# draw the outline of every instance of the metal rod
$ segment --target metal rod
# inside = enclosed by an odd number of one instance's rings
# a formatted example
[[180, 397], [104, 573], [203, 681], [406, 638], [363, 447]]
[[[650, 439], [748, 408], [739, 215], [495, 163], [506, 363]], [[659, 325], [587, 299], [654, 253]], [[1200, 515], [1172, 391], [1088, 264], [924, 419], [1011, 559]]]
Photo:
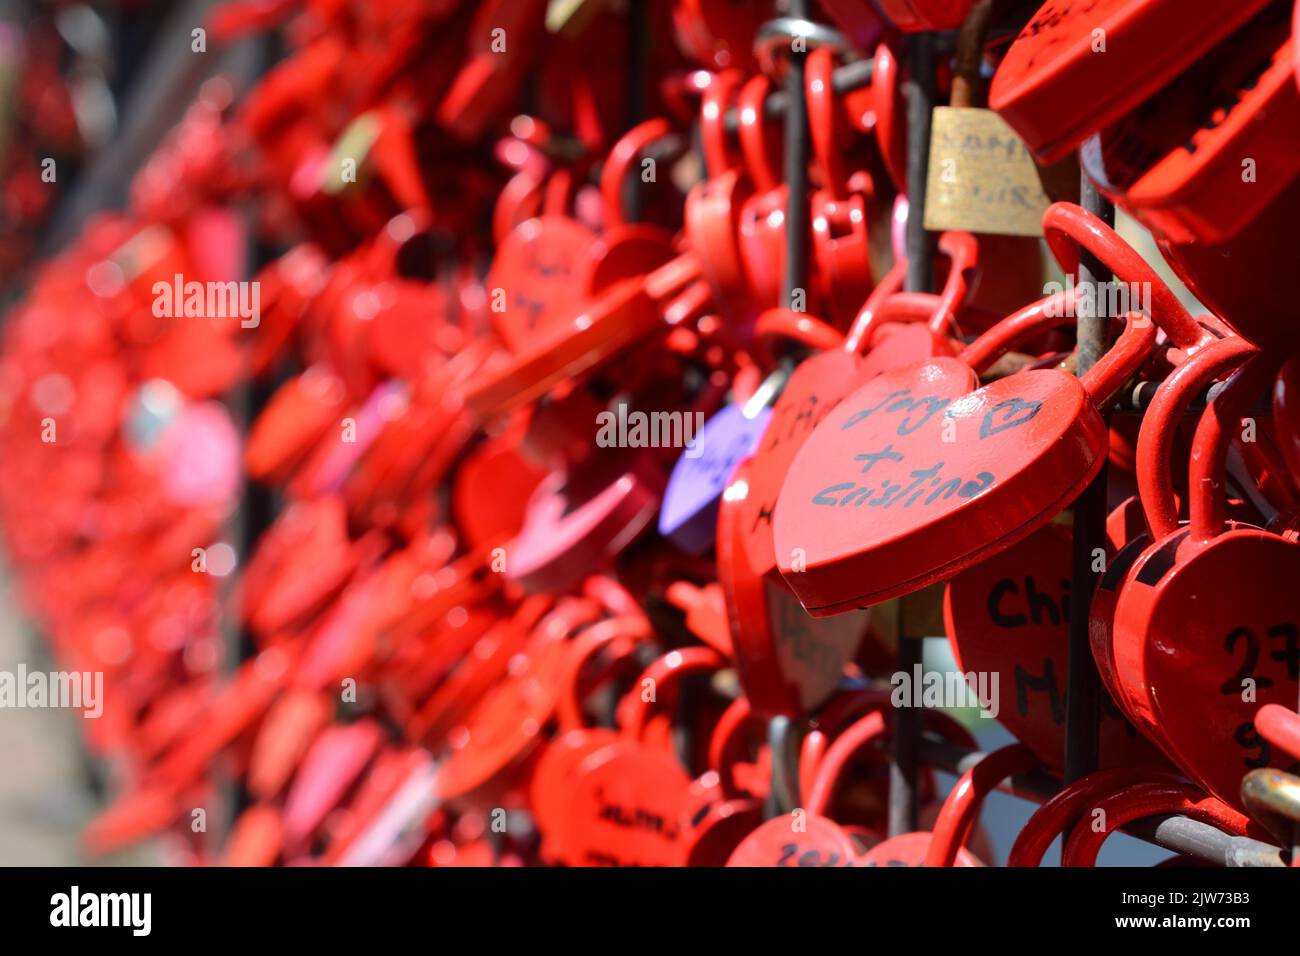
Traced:
[[[1233, 836], [1187, 817], [1176, 815], [1163, 815], [1136, 821], [1122, 828], [1125, 833], [1169, 850], [1222, 866], [1251, 866], [1280, 867], [1284, 865], [1281, 848], [1249, 838]], [[920, 742], [920, 752], [924, 764], [959, 776], [981, 761], [986, 755], [934, 737], [924, 736]], [[1060, 788], [1055, 779], [1041, 772], [1012, 778], [999, 786], [998, 791], [1039, 804], [1055, 795]]]
[[[645, 119], [647, 110], [647, 97], [646, 86], [649, 30], [647, 0], [630, 0], [628, 11], [628, 62], [626, 77], [627, 128], [632, 129]], [[625, 184], [623, 198], [629, 219], [635, 223], [641, 220], [643, 195], [634, 179], [630, 178]]]
[[925, 33], [914, 33], [908, 39], [908, 75], [904, 82], [904, 91], [907, 103], [908, 137], [907, 158], [908, 216], [905, 240], [908, 262], [905, 290], [911, 292], [930, 292], [933, 288], [933, 237], [925, 230], [924, 221], [933, 107], [935, 103], [935, 90], [933, 37]]
[[[909, 40], [909, 74], [905, 85], [908, 107], [908, 146], [907, 169], [909, 204], [906, 239], [908, 269], [905, 286], [909, 292], [929, 292], [933, 285], [933, 259], [932, 238], [925, 229], [923, 216], [931, 131], [931, 116], [935, 98], [933, 36], [915, 33]], [[919, 823], [919, 747], [923, 716], [919, 709], [903, 708], [897, 712], [891, 750], [888, 825], [890, 836], [917, 830]], [[898, 615], [897, 652], [897, 672], [911, 673], [922, 663], [923, 639], [909, 636], [903, 607], [900, 603]]]
[[[1121, 396], [1120, 403], [1113, 411], [1120, 413], [1140, 413], [1145, 411], [1154, 399], [1162, 382], [1158, 381], [1140, 381], [1135, 383], [1126, 395]], [[1225, 383], [1219, 382], [1214, 384], [1190, 400], [1185, 413], [1199, 415], [1222, 390]], [[1271, 397], [1263, 394], [1252, 406], [1251, 415], [1266, 415], [1271, 413]]]
[[[786, 103], [784, 177], [787, 188], [787, 199], [785, 215], [785, 265], [783, 277], [783, 303], [791, 309], [807, 301], [807, 245], [809, 225], [808, 182], [808, 162], [810, 143], [806, 98], [804, 88], [806, 54], [792, 48], [786, 51], [787, 60], [785, 82]], [[789, 7], [791, 16], [807, 19], [808, 0], [791, 0]]]
[[[1100, 472], [1076, 500], [1073, 511], [1072, 566], [1066, 705], [1064, 776], [1067, 783], [1093, 772], [1098, 765], [1101, 687], [1089, 636], [1089, 613], [1091, 598], [1105, 564], [1094, 556], [1105, 553], [1105, 530], [1107, 495], [1107, 465], [1104, 461]], [[1109, 348], [1107, 318], [1095, 308], [1099, 295], [1081, 297], [1078, 319], [1078, 375], [1086, 374]], [[1084, 248], [1078, 271], [1078, 286], [1097, 292], [1097, 284], [1111, 281], [1111, 272]], [[1113, 205], [1104, 199], [1084, 176], [1081, 183], [1081, 205], [1113, 227], [1115, 214]]]

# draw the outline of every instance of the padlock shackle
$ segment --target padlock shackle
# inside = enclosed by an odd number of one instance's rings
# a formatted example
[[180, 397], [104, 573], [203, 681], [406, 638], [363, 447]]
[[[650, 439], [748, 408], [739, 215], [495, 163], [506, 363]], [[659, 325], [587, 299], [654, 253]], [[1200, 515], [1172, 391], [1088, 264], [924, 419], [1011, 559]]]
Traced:
[[[666, 696], [663, 692], [672, 688], [689, 675], [720, 670], [726, 665], [725, 659], [710, 647], [698, 646], [673, 650], [662, 656], [649, 665], [637, 679], [634, 685], [620, 704], [620, 713], [626, 709], [627, 719], [623, 724], [624, 732], [633, 739], [642, 740], [652, 707]], [[651, 681], [655, 696], [654, 701], [643, 703], [639, 701], [640, 690], [647, 680]]]
[[734, 92], [741, 84], [744, 75], [738, 69], [728, 69], [712, 74], [701, 100], [700, 135], [706, 178], [715, 179], [740, 165], [741, 159], [731, 147], [731, 141], [725, 126], [725, 117]]
[[888, 45], [882, 42], [875, 48], [870, 90], [875, 114], [874, 129], [883, 162], [900, 195], [907, 191], [907, 139], [906, 110], [896, 110], [901, 70], [898, 59]]
[[561, 731], [584, 729], [587, 725], [582, 706], [582, 696], [579, 684], [583, 670], [599, 654], [607, 650], [612, 650], [613, 659], [601, 676], [609, 676], [619, 667], [635, 659], [637, 645], [650, 639], [653, 635], [648, 623], [632, 618], [623, 617], [603, 619], [584, 628], [571, 642], [566, 652], [557, 683], [556, 714]]
[[833, 82], [835, 52], [830, 46], [816, 48], [808, 54], [805, 60], [805, 90], [809, 131], [814, 161], [820, 168], [824, 188], [834, 199], [842, 199], [846, 194], [845, 185], [847, 181], [838, 134], [843, 124], [839, 120]]
[[984, 801], [1005, 779], [1030, 772], [1041, 765], [1030, 749], [1019, 743], [1001, 748], [989, 754], [961, 775], [945, 800], [936, 819], [924, 863], [925, 867], [951, 867], [955, 865], [959, 851], [967, 842], [974, 828]]
[[624, 207], [626, 182], [637, 161], [650, 145], [672, 133], [672, 127], [667, 120], [661, 117], [655, 117], [641, 123], [624, 133], [609, 152], [600, 175], [600, 191], [603, 199], [606, 230], [627, 224], [627, 219]]
[[1176, 296], [1143, 258], [1110, 227], [1099, 218], [1073, 203], [1056, 202], [1043, 213], [1044, 237], [1061, 268], [1072, 275], [1078, 270], [1081, 247], [1087, 249], [1122, 282], [1145, 284], [1151, 289], [1152, 319], [1178, 348], [1188, 350], [1208, 343], [1214, 336], [1194, 320]]
[[1190, 540], [1203, 544], [1223, 533], [1227, 525], [1226, 490], [1226, 465], [1230, 443], [1242, 417], [1249, 411], [1254, 399], [1269, 387], [1280, 363], [1275, 352], [1261, 353], [1252, 347], [1246, 360], [1228, 379], [1222, 391], [1207, 406], [1198, 424], [1193, 441], [1189, 480]]
[[567, 216], [572, 205], [575, 191], [575, 178], [570, 170], [562, 167], [553, 170], [547, 178], [543, 188], [541, 207], [541, 214], [548, 216]]
[[867, 687], [845, 692], [837, 693], [825, 704], [817, 716], [817, 726], [809, 731], [802, 740], [798, 759], [799, 777], [801, 789], [800, 799], [806, 804], [811, 786], [831, 741], [831, 735], [839, 730], [845, 723], [861, 713], [884, 707], [889, 700], [889, 693], [882, 688]]
[[845, 339], [839, 332], [826, 323], [808, 314], [778, 307], [764, 310], [755, 322], [754, 337], [757, 345], [765, 354], [769, 364], [774, 363], [780, 353], [776, 346], [777, 341], [789, 341], [805, 348], [817, 351], [826, 351], [842, 347]]
[[1073, 310], [1076, 294], [1074, 289], [1066, 289], [1029, 304], [998, 322], [961, 351], [956, 358], [972, 368], [978, 375], [982, 375], [1003, 356], [1028, 340], [1057, 328], [1074, 325]]
[[540, 206], [542, 193], [546, 182], [544, 176], [535, 170], [524, 169], [515, 173], [502, 188], [497, 196], [492, 215], [492, 236], [496, 245], [500, 246], [515, 227], [536, 214]]
[[1157, 329], [1150, 319], [1142, 313], [1130, 311], [1125, 318], [1125, 327], [1113, 346], [1079, 381], [1095, 407], [1100, 408], [1107, 404], [1123, 384], [1135, 374], [1151, 353], [1156, 343]]
[[1231, 371], [1257, 350], [1243, 339], [1232, 337], [1216, 341], [1192, 354], [1161, 383], [1148, 409], [1140, 431], [1136, 451], [1139, 498], [1153, 542], [1162, 540], [1180, 528], [1179, 511], [1171, 474], [1173, 451], [1179, 423], [1191, 400], [1212, 381]]
[[612, 614], [621, 617], [633, 617], [649, 622], [644, 610], [625, 586], [607, 574], [594, 574], [583, 580], [582, 591], [584, 595], [599, 603]]
[[744, 742], [744, 732], [756, 720], [747, 698], [742, 695], [731, 702], [719, 717], [710, 735], [707, 750], [707, 765], [709, 770], [717, 774], [724, 797], [730, 799], [741, 795], [741, 791], [735, 785], [729, 769], [732, 765], [738, 749]]
[[872, 344], [882, 328], [893, 322], [913, 323], [924, 322], [932, 326], [936, 324], [945, 324], [941, 321], [936, 323], [936, 315], [943, 319], [949, 318], [943, 314], [943, 300], [939, 294], [918, 292], [896, 292], [883, 300], [873, 316], [872, 340], [867, 344]]
[[764, 74], [759, 73], [747, 81], [740, 90], [738, 101], [738, 135], [745, 166], [757, 194], [773, 191], [779, 187], [782, 181], [769, 139], [769, 128], [764, 112], [764, 104], [771, 87], [771, 79]]
[[958, 230], [948, 230], [941, 234], [938, 241], [938, 249], [949, 258], [949, 271], [943, 288], [940, 293], [941, 305], [931, 320], [931, 331], [956, 333], [956, 316], [978, 280], [980, 265], [980, 253], [978, 241], [971, 233]]
[[[932, 311], [925, 318], [932, 332], [945, 333], [955, 330], [957, 312], [965, 301], [973, 284], [973, 274], [979, 267], [979, 243], [971, 233], [951, 230], [940, 235], [939, 250], [950, 259], [949, 271], [943, 290], [933, 301]], [[914, 295], [900, 292], [906, 278], [907, 262], [899, 258], [889, 271], [874, 288], [856, 317], [843, 343], [846, 351], [857, 352], [870, 345], [878, 329], [895, 314], [887, 305], [895, 295]], [[909, 298], [896, 304], [905, 311], [907, 321], [916, 318], [915, 312], [922, 300]]]
[[[858, 717], [825, 748], [823, 741], [816, 741], [801, 750], [799, 763], [805, 806], [809, 813], [825, 815], [840, 778], [850, 762], [867, 746], [879, 738], [886, 730], [885, 701], [876, 704], [878, 689], [866, 689], [860, 698], [851, 698], [845, 702], [846, 710], [842, 713], [852, 713], [852, 708], [864, 704], [872, 709]], [[923, 716], [924, 726], [949, 742], [973, 750], [975, 742], [969, 730], [949, 715], [938, 710], [925, 710]], [[882, 725], [877, 729], [877, 718]]]
[[[1107, 837], [1118, 828], [1145, 817], [1166, 814], [1179, 814], [1218, 828], [1234, 836], [1245, 836], [1249, 821], [1247, 817], [1188, 782], [1139, 783], [1104, 797], [1087, 809], [1064, 843], [1061, 862], [1062, 867], [1095, 867], [1099, 852]], [[1101, 821], [1101, 830], [1093, 826], [1099, 814]]]
[[853, 757], [863, 749], [878, 741], [885, 735], [887, 727], [884, 710], [876, 709], [857, 720], [836, 737], [827, 749], [808, 791], [805, 810], [810, 814], [825, 816], [841, 775]]
[[871, 335], [879, 324], [877, 314], [885, 300], [901, 290], [905, 282], [907, 271], [907, 261], [899, 258], [868, 296], [844, 339], [843, 347], [847, 351], [857, 353], [866, 345], [870, 344]]
[[1154, 771], [1134, 765], [1097, 771], [1069, 783], [1039, 807], [1021, 829], [1008, 856], [1007, 867], [1039, 867], [1047, 850], [1064, 829], [1072, 824], [1086, 809], [1105, 796], [1125, 787], [1144, 782], [1179, 782], [1179, 778], [1171, 771]]

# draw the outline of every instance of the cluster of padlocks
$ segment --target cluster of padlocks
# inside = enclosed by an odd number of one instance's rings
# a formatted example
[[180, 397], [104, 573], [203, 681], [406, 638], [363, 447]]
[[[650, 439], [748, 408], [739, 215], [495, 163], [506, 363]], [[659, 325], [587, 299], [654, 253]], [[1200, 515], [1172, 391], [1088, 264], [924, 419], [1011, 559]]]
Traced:
[[[133, 179], [128, 208], [96, 218], [43, 265], [5, 322], [0, 360], [0, 525], [24, 603], [61, 669], [103, 676], [103, 717], [84, 724], [89, 751], [113, 768], [109, 802], [84, 835], [96, 853], [166, 833], [179, 860], [250, 865], [1036, 865], [1060, 833], [1066, 865], [1091, 865], [1110, 832], [1163, 813], [1204, 827], [1183, 852], [1220, 863], [1229, 839], [1281, 864], [1300, 813], [1300, 311], [1285, 287], [1300, 220], [1300, 70], [1290, 2], [1189, 0], [879, 0], [642, 2], [235, 0], [195, 27], [214, 46], [277, 30], [286, 54], [249, 88], [213, 79]], [[983, 799], [1015, 778], [1043, 804], [1000, 860], [977, 825]], [[985, 756], [950, 708], [971, 696], [1017, 740]], [[922, 669], [921, 639], [947, 634], [958, 680]]]

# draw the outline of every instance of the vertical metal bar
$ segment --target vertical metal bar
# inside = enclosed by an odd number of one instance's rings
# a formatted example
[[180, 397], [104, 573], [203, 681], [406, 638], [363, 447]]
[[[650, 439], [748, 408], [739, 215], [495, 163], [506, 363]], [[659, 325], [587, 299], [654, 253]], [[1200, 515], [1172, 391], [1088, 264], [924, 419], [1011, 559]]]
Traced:
[[[787, 54], [787, 68], [785, 87], [787, 107], [785, 119], [785, 153], [784, 176], [788, 191], [785, 215], [785, 266], [783, 278], [783, 303], [792, 310], [800, 299], [807, 302], [807, 251], [809, 224], [808, 179], [808, 158], [810, 150], [810, 139], [805, 92], [805, 54], [791, 49]], [[808, 0], [790, 0], [789, 11], [791, 16], [808, 19]]]
[[[792, 44], [786, 55], [785, 100], [784, 177], [788, 192], [785, 214], [785, 259], [782, 280], [782, 302], [792, 310], [801, 298], [806, 301], [806, 262], [809, 222], [807, 168], [810, 144], [805, 91], [805, 54], [795, 51]], [[798, 804], [797, 762], [792, 755], [793, 728], [787, 718], [778, 717], [771, 720], [768, 728], [772, 757], [772, 787], [765, 804], [765, 815], [770, 817], [787, 812]], [[809, 13], [807, 0], [788, 0], [788, 15], [806, 19]]]
[[[244, 474], [239, 491], [239, 506], [227, 525], [226, 532], [237, 555], [237, 573], [229, 581], [222, 600], [225, 616], [222, 629], [226, 644], [226, 673], [234, 673], [243, 662], [255, 656], [257, 648], [252, 632], [239, 621], [240, 581], [257, 541], [274, 520], [279, 504], [274, 493]], [[248, 374], [225, 396], [225, 401], [242, 433], [246, 436], [254, 420], [265, 406], [278, 383], [271, 381], [256, 381]], [[279, 34], [272, 32], [241, 44], [243, 68], [236, 81], [241, 89], [251, 88], [283, 54]], [[274, 258], [274, 251], [255, 238], [253, 210], [249, 207], [244, 209], [245, 226], [251, 239], [244, 250], [243, 275], [250, 281], [263, 266]], [[242, 778], [223, 780], [227, 834], [237, 818], [254, 801]]]
[[[1066, 705], [1064, 775], [1067, 783], [1093, 772], [1098, 764], [1100, 713], [1100, 682], [1088, 635], [1090, 599], [1099, 576], [1093, 554], [1105, 546], [1106, 492], [1107, 468], [1104, 463], [1101, 471], [1075, 502], [1073, 516], [1073, 544]], [[1078, 271], [1079, 288], [1090, 288], [1094, 294], [1082, 296], [1078, 316], [1078, 375], [1086, 373], [1108, 349], [1107, 319], [1096, 306], [1102, 298], [1097, 286], [1110, 281], [1113, 275], [1091, 253], [1083, 250]], [[1115, 208], [1097, 192], [1085, 175], [1081, 183], [1081, 205], [1113, 227]]]
[[[626, 100], [626, 128], [631, 129], [646, 119], [647, 105], [648, 13], [647, 0], [630, 0], [628, 8], [628, 58]], [[629, 220], [635, 222], [641, 219], [643, 198], [639, 180], [629, 176], [629, 181], [624, 184], [624, 196], [625, 208]]]
[[[920, 32], [909, 37], [908, 78], [905, 82], [908, 116], [908, 141], [907, 170], [909, 207], [906, 234], [908, 266], [905, 287], [911, 292], [929, 292], [933, 286], [933, 240], [923, 225], [930, 144], [932, 111], [935, 99], [933, 37]], [[917, 786], [922, 715], [921, 708], [904, 707], [896, 711], [891, 755], [888, 824], [890, 836], [918, 829], [919, 802]], [[901, 602], [898, 617], [896, 670], [910, 675], [922, 661], [922, 638], [909, 636]]]
[[909, 75], [903, 83], [907, 104], [908, 140], [907, 165], [908, 199], [909, 210], [905, 242], [909, 265], [904, 287], [910, 292], [928, 292], [933, 290], [933, 237], [925, 230], [924, 223], [932, 117], [935, 95], [933, 35], [916, 32], [909, 37], [908, 48]]

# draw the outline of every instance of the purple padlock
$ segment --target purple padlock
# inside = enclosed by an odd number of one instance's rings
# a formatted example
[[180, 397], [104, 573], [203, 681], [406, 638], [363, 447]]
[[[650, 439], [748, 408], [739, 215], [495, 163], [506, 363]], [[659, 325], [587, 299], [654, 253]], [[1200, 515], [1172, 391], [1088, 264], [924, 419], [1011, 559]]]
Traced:
[[719, 500], [736, 466], [755, 451], [771, 414], [770, 394], [758, 394], [744, 407], [733, 404], [727, 406], [710, 418], [676, 463], [670, 476], [661, 506], [658, 523], [658, 531], [687, 553], [698, 555], [708, 550], [714, 540]]

